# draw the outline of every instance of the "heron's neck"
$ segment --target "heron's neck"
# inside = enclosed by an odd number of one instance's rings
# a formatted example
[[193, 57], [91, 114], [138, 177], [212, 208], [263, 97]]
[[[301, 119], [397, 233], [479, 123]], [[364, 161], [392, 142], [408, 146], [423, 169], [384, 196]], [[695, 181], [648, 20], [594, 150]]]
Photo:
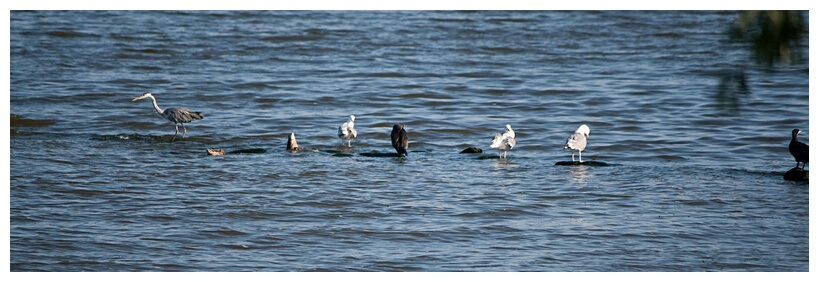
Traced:
[[163, 114], [164, 112], [158, 105], [156, 100], [153, 96], [149, 96], [153, 102], [153, 105], [158, 114]]

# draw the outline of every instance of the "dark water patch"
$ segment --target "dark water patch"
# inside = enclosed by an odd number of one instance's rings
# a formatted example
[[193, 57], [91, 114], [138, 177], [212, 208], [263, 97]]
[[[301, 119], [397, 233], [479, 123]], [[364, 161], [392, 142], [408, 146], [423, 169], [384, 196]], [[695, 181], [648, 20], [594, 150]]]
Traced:
[[393, 152], [391, 153], [386, 153], [375, 151], [371, 152], [361, 153], [359, 155], [367, 157], [383, 158], [388, 157], [405, 157], [402, 155], [397, 155], [399, 154]]
[[173, 50], [165, 49], [157, 49], [153, 48], [137, 49], [126, 48], [122, 51], [134, 53], [149, 54], [153, 54], [170, 55], [174, 53]]
[[141, 38], [127, 34], [115, 33], [111, 33], [110, 36], [113, 39], [119, 41], [134, 41], [141, 40]]
[[545, 90], [534, 91], [532, 95], [541, 96], [564, 95], [575, 95], [584, 93], [586, 92], [581, 90], [565, 89], [549, 89]]
[[[177, 217], [173, 216], [161, 215], [149, 215], [145, 217], [150, 220], [157, 221], [175, 221], [182, 220], [182, 218]], [[142, 239], [144, 238], [142, 238], [139, 239], [146, 240], [152, 240], [148, 238]], [[156, 240], [161, 240], [159, 239], [153, 239]]]
[[99, 37], [99, 35], [86, 33], [77, 31], [67, 30], [63, 30], [61, 31], [51, 31], [44, 33], [47, 35], [52, 37], [63, 38], [69, 38], [67, 39], [73, 38], [94, 37]]
[[654, 156], [664, 161], [682, 161], [687, 159], [686, 157], [671, 155], [657, 155], [659, 156]]
[[43, 127], [53, 125], [58, 122], [54, 120], [45, 119], [47, 120], [26, 119], [19, 115], [11, 114], [10, 117], [10, 127]]
[[366, 77], [379, 78], [401, 78], [412, 77], [415, 75], [411, 74], [402, 72], [375, 72], [371, 73], [367, 73], [363, 75]]
[[91, 197], [100, 195], [104, 195], [110, 193], [107, 191], [100, 190], [84, 189], [70, 189], [66, 190], [63, 190], [59, 193]]
[[162, 142], [166, 142], [170, 141], [170, 137], [166, 136], [145, 135], [139, 134], [124, 134], [104, 135], [100, 135], [94, 134], [88, 139], [98, 141], [141, 141]]
[[458, 24], [465, 23], [470, 23], [475, 21], [474, 19], [468, 18], [443, 18], [434, 17], [429, 19], [434, 22], [451, 23], [460, 23]]
[[243, 232], [231, 229], [219, 229], [215, 230], [207, 230], [199, 232], [203, 234], [207, 237], [231, 237], [248, 235], [248, 233]]
[[541, 200], [551, 201], [555, 201], [564, 200], [573, 199], [577, 198], [577, 195], [546, 195], [542, 196], [538, 196], [537, 198]]
[[483, 47], [482, 49], [491, 53], [508, 54], [523, 53], [525, 53], [529, 50], [525, 49], [516, 48], [508, 47]]
[[510, 94], [511, 92], [511, 91], [504, 89], [485, 89], [480, 92], [482, 92], [491, 95], [501, 95]]
[[280, 43], [301, 42], [321, 40], [325, 36], [321, 32], [315, 31], [308, 31], [308, 32], [301, 34], [286, 35], [266, 36], [260, 38], [261, 41], [273, 43]]
[[227, 244], [220, 245], [220, 246], [227, 249], [238, 250], [247, 250], [251, 249], [251, 246], [249, 245], [242, 245], [244, 244], [236, 245], [228, 244]]
[[[476, 159], [481, 160], [494, 159], [498, 159], [502, 160], [504, 159], [500, 156], [494, 155], [481, 155], [477, 157], [476, 158]], [[507, 154], [508, 156], [508, 153]]]
[[635, 197], [635, 195], [619, 194], [612, 194], [592, 193], [587, 194], [590, 196], [597, 197], [596, 201], [604, 201], [617, 200], [621, 200], [630, 199]]
[[581, 162], [577, 161], [571, 162], [573, 161], [560, 161], [554, 164], [557, 166], [613, 166], [616, 164], [611, 164], [603, 162], [597, 161], [587, 161]]
[[[754, 170], [734, 168], [730, 168], [729, 171], [742, 175], [756, 176], [760, 176], [765, 178], [776, 179], [782, 179], [786, 172], [794, 166], [784, 166], [786, 167], [781, 167], [779, 171], [773, 170], [768, 171], [760, 170]], [[808, 167], [810, 166], [806, 166], [806, 171]]]
[[135, 70], [148, 71], [160, 71], [164, 70], [164, 68], [160, 66], [135, 66], [133, 67]]
[[261, 83], [246, 83], [236, 84], [232, 86], [233, 88], [238, 89], [254, 89], [258, 90], [269, 89], [277, 89], [279, 88], [274, 85], [272, 85], [268, 83], [263, 83], [259, 82]]
[[503, 77], [505, 76], [501, 74], [496, 72], [488, 71], [475, 71], [471, 72], [466, 72], [456, 73], [453, 75], [457, 77], [470, 78], [498, 78]]
[[684, 205], [697, 206], [703, 206], [715, 204], [723, 204], [725, 203], [718, 199], [705, 200], [707, 199], [695, 199], [691, 200], [681, 200], [678, 202]]
[[446, 95], [438, 93], [408, 93], [406, 94], [402, 94], [398, 96], [401, 99], [422, 99], [443, 100], [452, 100], [455, 98], [448, 95]]
[[678, 39], [683, 38], [686, 36], [682, 33], [670, 32], [660, 32], [662, 33], [657, 33], [653, 34], [654, 36], [659, 37], [665, 38]]

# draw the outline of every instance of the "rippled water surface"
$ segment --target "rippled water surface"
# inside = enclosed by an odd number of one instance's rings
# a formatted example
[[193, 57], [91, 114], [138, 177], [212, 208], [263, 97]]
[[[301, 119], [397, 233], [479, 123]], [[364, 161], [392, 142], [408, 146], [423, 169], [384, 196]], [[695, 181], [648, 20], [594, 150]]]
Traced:
[[[237, 11], [233, 12], [17, 11], [11, 12], [10, 261], [11, 271], [808, 271], [808, 184], [783, 180], [784, 172], [796, 165], [787, 148], [792, 128], [802, 128], [801, 141], [809, 143], [808, 117], [807, 30], [801, 43], [801, 60], [769, 67], [757, 64], [749, 43], [727, 35], [739, 12], [422, 12]], [[188, 124], [186, 139], [170, 142], [175, 128], [155, 113], [149, 100], [130, 100], [150, 90], [162, 108], [185, 107], [204, 113], [205, 119]], [[567, 136], [583, 123], [592, 128], [583, 160], [603, 162], [609, 166], [555, 166], [572, 158], [562, 146]], [[488, 144], [508, 123], [517, 131], [517, 145], [503, 161]], [[404, 123], [410, 136], [409, 157], [393, 157], [389, 137], [393, 123]], [[358, 135], [350, 149], [342, 146], [335, 130], [353, 114]], [[283, 150], [291, 131], [308, 150], [292, 153]], [[205, 148], [225, 148], [226, 156], [207, 156]], [[480, 154], [458, 154], [471, 145], [485, 150]]]

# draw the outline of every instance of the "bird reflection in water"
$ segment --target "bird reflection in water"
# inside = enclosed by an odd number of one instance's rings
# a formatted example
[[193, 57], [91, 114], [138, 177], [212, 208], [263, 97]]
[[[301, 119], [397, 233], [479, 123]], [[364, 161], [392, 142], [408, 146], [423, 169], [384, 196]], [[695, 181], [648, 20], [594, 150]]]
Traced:
[[507, 159], [503, 158], [500, 158], [496, 160], [497, 161], [491, 163], [492, 167], [496, 168], [497, 169], [513, 169], [518, 167], [518, 165]]
[[586, 179], [590, 176], [590, 174], [586, 166], [580, 165], [576, 166], [568, 166], [567, 169], [569, 173], [570, 177], [570, 178], [573, 182], [584, 183]]

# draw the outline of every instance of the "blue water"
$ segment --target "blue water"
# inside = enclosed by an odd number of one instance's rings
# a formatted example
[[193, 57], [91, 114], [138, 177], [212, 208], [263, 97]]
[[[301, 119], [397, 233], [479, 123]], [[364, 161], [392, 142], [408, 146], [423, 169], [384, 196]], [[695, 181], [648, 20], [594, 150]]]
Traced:
[[[785, 181], [782, 174], [796, 165], [787, 148], [792, 128], [801, 128], [800, 140], [808, 144], [808, 30], [793, 49], [796, 59], [771, 65], [760, 64], [749, 41], [733, 39], [727, 31], [737, 22], [740, 12], [679, 11], [493, 11], [489, 12], [413, 11], [381, 12], [373, 11], [11, 11], [10, 113], [10, 271], [808, 271], [808, 182]], [[204, 113], [205, 119], [186, 124], [186, 138], [172, 142], [175, 127], [156, 114], [148, 100], [130, 101], [145, 92], [153, 92], [161, 108], [184, 107]], [[582, 158], [609, 166], [555, 166], [572, 158], [561, 146], [581, 123], [592, 129]], [[404, 123], [410, 139], [409, 157], [392, 157], [389, 136], [393, 123]], [[508, 123], [515, 129], [517, 145], [501, 160], [488, 144]], [[342, 146], [335, 130], [353, 114], [358, 135], [350, 148]], [[283, 149], [291, 131], [306, 150], [292, 153]], [[206, 148], [225, 148], [226, 156], [207, 156]], [[484, 150], [482, 154], [459, 154], [470, 145]]]

